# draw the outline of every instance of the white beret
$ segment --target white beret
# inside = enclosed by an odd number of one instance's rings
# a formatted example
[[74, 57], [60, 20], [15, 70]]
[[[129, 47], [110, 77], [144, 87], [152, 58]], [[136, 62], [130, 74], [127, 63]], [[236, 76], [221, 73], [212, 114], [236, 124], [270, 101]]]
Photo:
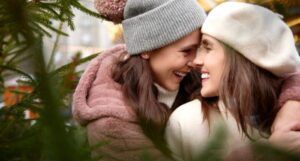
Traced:
[[294, 38], [292, 32], [285, 22], [280, 19], [279, 15], [266, 8], [252, 4], [240, 2], [225, 2], [214, 8], [209, 14], [202, 27], [202, 33], [207, 34], [228, 45], [240, 53], [253, 63], [260, 67], [269, 71], [278, 76], [284, 76], [299, 71], [300, 67], [300, 58], [296, 48]]

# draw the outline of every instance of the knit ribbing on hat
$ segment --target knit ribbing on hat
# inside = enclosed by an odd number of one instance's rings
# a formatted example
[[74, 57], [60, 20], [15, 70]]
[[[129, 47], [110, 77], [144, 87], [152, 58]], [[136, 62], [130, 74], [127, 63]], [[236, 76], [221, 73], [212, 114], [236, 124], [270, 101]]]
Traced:
[[225, 2], [213, 9], [208, 15], [201, 29], [202, 33], [207, 34], [228, 45], [237, 51], [253, 63], [262, 68], [269, 71], [278, 76], [284, 76], [290, 73], [296, 72], [299, 68], [300, 64], [300, 58], [294, 43], [293, 35], [290, 29], [279, 17], [279, 16], [270, 10], [260, 6], [241, 2]]
[[[122, 22], [124, 31], [124, 37], [128, 52], [133, 55], [139, 54], [143, 52], [154, 50], [167, 45], [180, 39], [201, 27], [206, 17], [206, 13], [199, 5], [195, 0], [170, 0], [154, 8], [150, 5], [144, 7], [150, 7], [150, 10], [146, 11], [142, 9], [142, 13], [137, 13], [136, 17], [131, 14], [135, 12], [132, 12], [128, 19], [126, 15], [127, 7], [132, 10], [132, 6], [125, 6], [125, 20]], [[138, 4], [135, 4], [136, 9], [139, 10], [138, 7], [143, 7]], [[135, 3], [139, 3], [143, 4], [143, 1], [135, 1]], [[128, 3], [132, 5], [134, 3]]]

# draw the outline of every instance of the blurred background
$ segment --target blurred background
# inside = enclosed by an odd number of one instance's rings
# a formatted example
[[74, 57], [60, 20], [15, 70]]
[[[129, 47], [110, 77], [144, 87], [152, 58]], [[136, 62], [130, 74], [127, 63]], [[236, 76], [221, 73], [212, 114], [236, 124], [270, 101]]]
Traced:
[[[75, 30], [71, 30], [66, 23], [62, 23], [58, 21], [53, 21], [53, 25], [59, 28], [70, 36], [65, 36], [61, 35], [57, 37], [44, 37], [44, 52], [46, 61], [50, 61], [54, 63], [52, 68], [57, 68], [71, 62], [75, 54], [81, 53], [81, 57], [85, 57], [97, 53], [114, 45], [119, 43], [123, 43], [122, 30], [122, 25], [116, 25], [111, 22], [99, 19], [82, 12], [75, 8], [73, 8], [74, 16], [73, 20], [76, 28]], [[298, 49], [300, 48], [300, 0], [235, 0], [240, 1], [258, 4], [269, 8], [284, 16], [284, 20], [291, 28], [295, 37], [295, 42]], [[208, 12], [217, 5], [227, 0], [197, 0], [200, 5]], [[91, 10], [96, 12], [93, 5], [93, 0], [78, 0], [82, 5]], [[6, 80], [5, 85], [15, 85], [18, 78], [13, 77]], [[28, 63], [24, 63], [25, 65], [21, 68], [25, 68], [29, 71], [33, 71]], [[85, 68], [86, 64], [78, 66], [78, 70], [81, 70]]]

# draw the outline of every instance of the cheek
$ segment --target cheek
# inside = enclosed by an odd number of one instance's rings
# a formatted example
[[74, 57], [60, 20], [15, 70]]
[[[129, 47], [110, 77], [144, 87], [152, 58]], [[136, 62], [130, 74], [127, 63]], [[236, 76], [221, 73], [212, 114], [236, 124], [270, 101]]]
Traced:
[[220, 82], [218, 78], [217, 77], [213, 77], [213, 76], [209, 79], [211, 80], [209, 80], [203, 84], [203, 89], [202, 87], [201, 93], [203, 96], [210, 97], [214, 97], [219, 95], [219, 88]]
[[213, 75], [214, 74], [213, 78], [213, 82], [215, 86], [215, 90], [217, 91], [217, 94], [220, 88], [220, 85], [221, 83], [224, 70], [225, 67], [223, 61], [221, 61], [214, 67], [214, 71]]
[[164, 73], [168, 67], [166, 63], [163, 63], [163, 61], [155, 60], [151, 60], [149, 63], [151, 69], [155, 75]]
[[224, 64], [222, 59], [219, 59], [215, 57], [207, 56], [205, 59], [205, 67], [208, 71], [210, 75], [210, 76], [209, 80], [203, 83], [203, 88], [201, 91], [202, 96], [207, 97], [211, 97], [218, 96], [219, 94], [220, 85], [224, 67], [223, 63]]
[[223, 74], [223, 66], [216, 66], [215, 75], [214, 80], [215, 78], [215, 82], [219, 84], [219, 83], [221, 80], [221, 78]]
[[158, 59], [154, 59], [149, 61], [150, 69], [151, 69], [153, 78], [155, 82], [161, 85], [162, 85], [163, 81], [164, 83], [166, 79], [167, 81], [166, 76], [168, 75], [167, 72], [169, 68], [166, 63], [164, 63]]
[[223, 74], [219, 72], [216, 76], [216, 78], [215, 76], [213, 82], [214, 86], [214, 90], [217, 95], [218, 95], [220, 87], [221, 79], [222, 75]]
[[151, 60], [150, 63], [151, 68], [158, 73], [162, 73], [167, 74], [167, 72], [172, 72], [173, 70], [177, 70], [185, 66], [187, 60], [181, 57], [177, 57], [174, 55], [175, 56], [164, 57], [158, 58], [160, 59]]

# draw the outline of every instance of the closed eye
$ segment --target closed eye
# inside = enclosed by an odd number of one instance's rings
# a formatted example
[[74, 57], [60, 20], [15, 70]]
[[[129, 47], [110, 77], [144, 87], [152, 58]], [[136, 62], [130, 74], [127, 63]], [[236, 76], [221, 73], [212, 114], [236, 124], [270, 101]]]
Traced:
[[208, 51], [208, 52], [212, 50], [210, 47], [206, 46], [204, 46], [204, 49]]
[[200, 48], [206, 50], [208, 52], [212, 50], [211, 46], [207, 40], [203, 40], [201, 43], [201, 44]]
[[187, 56], [191, 54], [196, 53], [197, 49], [198, 48], [196, 48], [192, 47], [194, 48], [190, 48], [182, 50], [182, 51], [184, 54], [184, 56]]
[[213, 49], [209, 47], [204, 45], [201, 45], [199, 49], [199, 51], [205, 51], [207, 53], [211, 51]]
[[187, 50], [183, 50], [182, 52], [189, 53], [193, 51], [192, 49], [185, 49]]

